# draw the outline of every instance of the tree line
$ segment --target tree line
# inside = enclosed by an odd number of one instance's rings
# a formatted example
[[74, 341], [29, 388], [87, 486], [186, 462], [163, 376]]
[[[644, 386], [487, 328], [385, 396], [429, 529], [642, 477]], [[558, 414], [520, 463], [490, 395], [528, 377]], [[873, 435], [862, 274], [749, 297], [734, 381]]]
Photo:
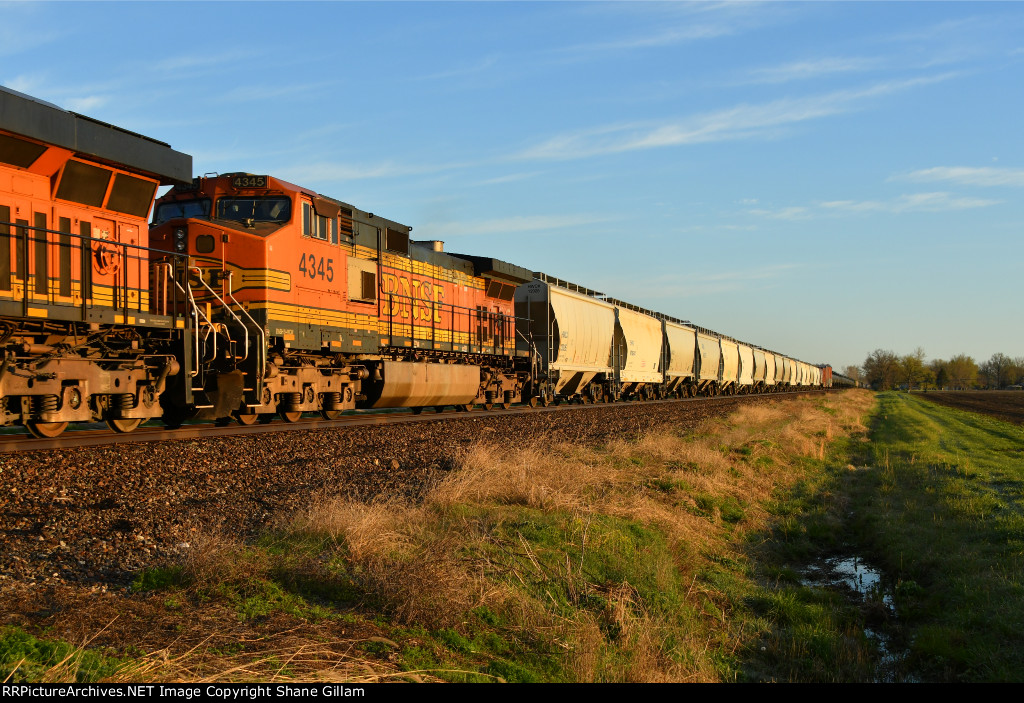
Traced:
[[877, 349], [869, 354], [861, 367], [848, 366], [843, 370], [843, 374], [862, 382], [877, 390], [888, 390], [893, 388], [962, 390], [975, 389], [1005, 389], [1012, 386], [1024, 386], [1024, 356], [1011, 358], [1001, 353], [993, 354], [990, 359], [979, 364], [970, 356], [963, 354], [956, 355], [947, 360], [934, 359], [927, 362], [924, 350], [919, 347], [909, 354], [900, 356], [889, 350]]

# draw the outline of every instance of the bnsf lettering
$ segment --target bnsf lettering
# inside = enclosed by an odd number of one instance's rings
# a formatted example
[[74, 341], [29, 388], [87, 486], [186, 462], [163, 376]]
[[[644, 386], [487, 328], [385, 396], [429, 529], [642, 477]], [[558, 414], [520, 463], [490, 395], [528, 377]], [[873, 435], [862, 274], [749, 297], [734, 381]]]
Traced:
[[334, 277], [333, 263], [333, 259], [326, 259], [326, 266], [324, 257], [317, 258], [314, 254], [300, 256], [299, 270], [311, 279], [322, 278], [328, 282], [332, 282]]
[[[392, 273], [384, 272], [381, 277], [380, 287], [382, 300], [385, 304], [382, 314], [394, 317], [398, 317], [426, 322], [442, 323], [440, 307], [445, 298], [444, 288], [435, 282], [412, 279]], [[390, 300], [390, 308], [386, 305]]]

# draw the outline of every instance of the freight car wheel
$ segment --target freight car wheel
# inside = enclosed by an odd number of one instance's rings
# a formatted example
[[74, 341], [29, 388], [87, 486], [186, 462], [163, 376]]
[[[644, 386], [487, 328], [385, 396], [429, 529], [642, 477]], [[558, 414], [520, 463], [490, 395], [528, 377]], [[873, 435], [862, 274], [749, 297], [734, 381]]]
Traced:
[[53, 422], [27, 421], [25, 425], [29, 432], [34, 436], [41, 439], [46, 438], [53, 438], [59, 436], [67, 427], [69, 422]]
[[500, 405], [502, 409], [506, 410], [510, 409], [512, 403], [508, 402], [501, 402]]
[[493, 410], [494, 404], [495, 403], [488, 402], [483, 404], [483, 408], [485, 411], [489, 411]]
[[121, 419], [109, 418], [105, 420], [109, 428], [118, 433], [128, 433], [133, 431], [144, 421], [140, 418], [130, 419]]
[[471, 403], [467, 404], [456, 406], [456, 410], [460, 412], [473, 412], [475, 405]]
[[327, 420], [334, 420], [338, 418], [342, 415], [343, 411], [339, 410], [321, 410], [320, 413], [323, 418]]
[[243, 426], [248, 426], [256, 424], [260, 420], [260, 416], [254, 413], [241, 413], [236, 411], [233, 415], [236, 421]]
[[445, 406], [435, 406], [434, 409], [436, 413], [443, 413], [445, 409]]
[[274, 413], [269, 413], [267, 414], [262, 414], [258, 415], [258, 420], [259, 424], [270, 424], [274, 419]]
[[424, 408], [421, 406], [418, 406], [411, 408], [412, 412], [414, 415], [418, 415], [422, 413]]
[[531, 397], [529, 400], [529, 405], [532, 409], [537, 407], [539, 403], [539, 399], [536, 397]]
[[285, 421], [291, 423], [297, 422], [301, 419], [302, 413], [301, 411], [287, 411], [281, 410], [278, 415]]

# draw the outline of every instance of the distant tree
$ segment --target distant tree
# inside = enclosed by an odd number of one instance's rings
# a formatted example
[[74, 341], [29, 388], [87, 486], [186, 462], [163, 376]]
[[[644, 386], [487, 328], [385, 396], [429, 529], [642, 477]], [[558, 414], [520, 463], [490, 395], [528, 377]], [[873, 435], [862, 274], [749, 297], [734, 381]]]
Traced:
[[900, 372], [900, 360], [895, 353], [887, 350], [877, 349], [869, 354], [863, 365], [864, 379], [869, 385], [877, 390], [889, 390], [896, 386]]
[[946, 368], [949, 378], [949, 383], [954, 389], [963, 390], [973, 387], [976, 381], [978, 372], [978, 366], [972, 357], [961, 354], [952, 357], [946, 364]]
[[842, 374], [854, 380], [858, 381], [862, 380], [862, 373], [860, 367], [853, 365], [847, 365], [842, 372]]
[[906, 384], [909, 390], [926, 382], [931, 374], [924, 364], [925, 354], [924, 350], [920, 346], [912, 353], [900, 358], [899, 363], [899, 381]]
[[940, 390], [946, 387], [949, 383], [949, 375], [947, 369], [947, 362], [940, 359], [933, 359], [928, 366], [929, 370], [933, 375], [935, 387]]
[[996, 353], [987, 361], [982, 364], [980, 368], [986, 386], [990, 388], [999, 389], [1009, 384], [1009, 379], [1013, 362], [1010, 358], [1001, 353]]
[[1011, 369], [1012, 376], [1011, 385], [1024, 385], [1024, 357], [1014, 357]]

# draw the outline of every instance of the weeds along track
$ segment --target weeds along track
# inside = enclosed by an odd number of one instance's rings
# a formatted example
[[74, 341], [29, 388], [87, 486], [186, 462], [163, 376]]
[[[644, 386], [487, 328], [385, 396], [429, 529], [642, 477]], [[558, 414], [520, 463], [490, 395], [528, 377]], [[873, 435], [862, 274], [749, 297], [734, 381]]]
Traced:
[[689, 428], [709, 417], [725, 415], [741, 404], [772, 402], [773, 396], [744, 396], [689, 402], [645, 403], [573, 408], [549, 413], [459, 415], [458, 422], [439, 419], [412, 424], [376, 425], [1, 454], [0, 458], [0, 591], [26, 584], [88, 583], [101, 588], [126, 585], [138, 569], [168, 562], [187, 550], [195, 534], [218, 532], [244, 538], [262, 531], [328, 495], [362, 501], [388, 495], [416, 499], [432, 481], [452, 469], [461, 453], [480, 439], [490, 443], [567, 442], [601, 444], [616, 438], [633, 438], [658, 427]]

